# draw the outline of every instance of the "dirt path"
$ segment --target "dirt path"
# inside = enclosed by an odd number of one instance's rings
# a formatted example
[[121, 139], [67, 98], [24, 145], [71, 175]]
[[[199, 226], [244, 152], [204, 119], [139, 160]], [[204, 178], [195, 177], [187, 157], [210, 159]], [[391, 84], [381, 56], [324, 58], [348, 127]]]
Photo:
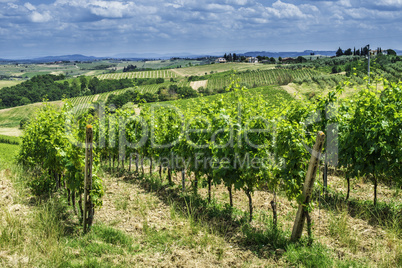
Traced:
[[184, 76], [183, 73], [182, 73], [177, 69], [171, 69], [169, 70], [175, 73], [180, 76]]
[[22, 136], [23, 132], [23, 130], [17, 127], [15, 128], [4, 128], [0, 127], [0, 134], [3, 135], [9, 136], [13, 136], [17, 137]]
[[100, 94], [96, 94], [98, 95], [95, 95], [94, 100], [93, 98], [92, 102], [96, 102], [100, 96]]
[[293, 97], [294, 97], [299, 100], [303, 98], [302, 97], [300, 93], [296, 90], [293, 83], [289, 83], [291, 84], [281, 86], [281, 88], [285, 90], [287, 92]]

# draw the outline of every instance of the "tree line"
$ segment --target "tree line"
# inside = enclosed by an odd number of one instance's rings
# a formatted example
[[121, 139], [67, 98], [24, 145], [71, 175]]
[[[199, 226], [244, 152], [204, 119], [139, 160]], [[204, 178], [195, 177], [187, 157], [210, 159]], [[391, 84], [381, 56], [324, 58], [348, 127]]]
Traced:
[[159, 84], [164, 82], [164, 78], [145, 78], [105, 80], [100, 80], [96, 77], [91, 78], [82, 76], [71, 81], [71, 83], [65, 79], [65, 75], [62, 74], [58, 75], [46, 74], [36, 76], [29, 80], [14, 86], [3, 88], [0, 92], [0, 108], [7, 108], [25, 105], [37, 102], [41, 102], [45, 99], [52, 101], [60, 100], [64, 98], [70, 98], [107, 92], [133, 87], [136, 85]]
[[[336, 52], [336, 57], [339, 57], [343, 55], [350, 56], [368, 56], [369, 52], [369, 50], [368, 46], [366, 46], [361, 48], [356, 49], [354, 46], [353, 52], [351, 48], [349, 48], [343, 51], [339, 46], [338, 50]], [[385, 50], [383, 51], [381, 47], [379, 47], [376, 49], [377, 55], [384, 54], [384, 52], [388, 55], [395, 55], [396, 57], [396, 53], [394, 50], [390, 49]]]

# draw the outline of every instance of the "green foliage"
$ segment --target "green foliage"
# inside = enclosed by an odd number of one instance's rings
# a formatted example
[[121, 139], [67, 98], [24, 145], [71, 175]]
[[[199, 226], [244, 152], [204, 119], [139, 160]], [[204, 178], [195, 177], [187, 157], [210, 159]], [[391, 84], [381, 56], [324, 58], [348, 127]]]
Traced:
[[[96, 122], [91, 113], [87, 113], [77, 116], [70, 112], [71, 108], [71, 104], [67, 103], [61, 111], [57, 111], [53, 106], [46, 104], [39, 110], [32, 120], [27, 124], [21, 140], [20, 150], [17, 159], [26, 169], [32, 171], [33, 176], [28, 184], [33, 190], [35, 194], [50, 193], [61, 189], [61, 185], [64, 181], [68, 190], [79, 195], [83, 194], [84, 180], [85, 154], [85, 148], [79, 144], [85, 144], [85, 128], [87, 124]], [[98, 153], [96, 149], [94, 153], [93, 176], [93, 187], [90, 194], [92, 200], [95, 206], [102, 206], [101, 198], [104, 194], [101, 179], [97, 176], [98, 164]]]
[[[377, 91], [372, 87], [367, 88], [360, 91], [356, 99], [345, 103], [342, 109], [345, 113], [345, 116], [340, 118], [340, 162], [348, 171], [348, 176], [352, 177], [359, 176], [366, 176], [370, 178], [375, 185], [375, 192], [378, 179], [384, 176], [392, 177], [397, 185], [401, 185], [402, 181], [400, 175], [402, 171], [401, 161], [402, 157], [402, 141], [401, 137], [402, 121], [402, 115], [400, 107], [402, 100], [402, 95], [401, 84], [389, 83], [384, 79], [384, 91]], [[376, 195], [374, 200], [376, 203]]]
[[25, 125], [29, 122], [29, 119], [27, 118], [23, 118], [20, 122], [19, 127], [21, 128], [19, 129], [24, 129]]

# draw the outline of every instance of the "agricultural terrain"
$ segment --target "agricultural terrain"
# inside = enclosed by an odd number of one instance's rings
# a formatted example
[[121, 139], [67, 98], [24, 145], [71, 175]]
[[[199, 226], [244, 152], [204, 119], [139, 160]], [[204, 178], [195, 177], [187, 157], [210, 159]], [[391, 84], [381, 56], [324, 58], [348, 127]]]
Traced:
[[[400, 84], [384, 83], [379, 77], [394, 82], [400, 81], [400, 61], [380, 57], [376, 60], [383, 63], [373, 69], [370, 86], [366, 81], [362, 59], [345, 57], [337, 59], [319, 59], [296, 64], [211, 63], [206, 60], [110, 61], [88, 63], [42, 64], [0, 67], [4, 75], [23, 80], [40, 73], [61, 72], [68, 75], [62, 80], [54, 82], [81, 93], [74, 97], [50, 102], [35, 103], [0, 110], [0, 266], [5, 267], [402, 267], [402, 203], [400, 167], [398, 158], [402, 157], [402, 146], [399, 132], [401, 113], [398, 104], [402, 99]], [[313, 194], [306, 208], [308, 219], [301, 240], [291, 240], [293, 226], [302, 195], [302, 189], [311, 155], [305, 148], [315, 143], [317, 131], [323, 130], [331, 142], [334, 123], [338, 134], [336, 163], [320, 159], [315, 175], [316, 181], [312, 189]], [[83, 233], [81, 208], [84, 183], [85, 150], [76, 146], [71, 140], [84, 142], [86, 127], [89, 123], [95, 132], [92, 201], [95, 209], [94, 220], [88, 233]], [[102, 82], [131, 81], [130, 86], [118, 90], [100, 91]], [[127, 99], [114, 109], [103, 111], [98, 107], [119, 96]], [[332, 159], [330, 142], [323, 146], [327, 156]], [[136, 65], [136, 71], [122, 72], [128, 65]], [[244, 165], [249, 158], [264, 161]], [[6, 80], [5, 87], [13, 86], [16, 81]], [[82, 110], [77, 114], [70, 112], [74, 107]], [[23, 78], [16, 78], [19, 68]], [[67, 102], [73, 108], [62, 108]], [[235, 155], [234, 165], [230, 162]]]

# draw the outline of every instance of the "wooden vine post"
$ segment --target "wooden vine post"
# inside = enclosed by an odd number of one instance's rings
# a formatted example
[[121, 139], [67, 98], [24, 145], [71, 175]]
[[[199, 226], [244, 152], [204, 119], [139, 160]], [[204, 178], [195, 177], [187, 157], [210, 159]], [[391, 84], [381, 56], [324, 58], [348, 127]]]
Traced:
[[85, 166], [84, 189], [84, 206], [83, 223], [84, 233], [86, 233], [90, 228], [92, 224], [94, 214], [94, 210], [92, 202], [90, 196], [90, 192], [92, 189], [92, 171], [93, 153], [92, 155], [93, 147], [93, 129], [91, 125], [87, 125], [86, 130], [86, 136], [85, 159]]
[[303, 188], [302, 198], [303, 196], [302, 202], [299, 206], [293, 228], [291, 239], [291, 241], [296, 241], [300, 239], [302, 234], [304, 224], [307, 213], [307, 207], [310, 201], [311, 196], [317, 171], [322, 150], [325, 139], [325, 135], [321, 130], [317, 134], [316, 142], [313, 148], [311, 157]]
[[182, 173], [182, 191], [185, 192], [185, 171], [183, 168]]

